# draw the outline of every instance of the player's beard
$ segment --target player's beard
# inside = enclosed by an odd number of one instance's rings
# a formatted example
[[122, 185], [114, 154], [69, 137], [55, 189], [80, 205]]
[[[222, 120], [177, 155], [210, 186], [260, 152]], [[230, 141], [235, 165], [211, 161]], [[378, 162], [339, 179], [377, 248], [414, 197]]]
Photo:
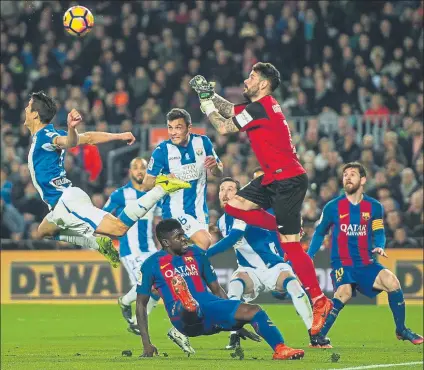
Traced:
[[[351, 183], [347, 184], [344, 186], [344, 190], [346, 194], [351, 195], [355, 194], [359, 189], [361, 185], [359, 181], [356, 185]], [[352, 185], [349, 187], [348, 189], [348, 185]]]
[[140, 185], [143, 183], [144, 177], [143, 175], [141, 178], [142, 179], [132, 176], [131, 174], [131, 180]]
[[252, 86], [252, 87], [245, 89], [247, 90], [243, 92], [244, 99], [245, 98], [250, 102], [252, 98], [256, 96], [257, 95], [259, 91], [259, 87], [257, 86]]

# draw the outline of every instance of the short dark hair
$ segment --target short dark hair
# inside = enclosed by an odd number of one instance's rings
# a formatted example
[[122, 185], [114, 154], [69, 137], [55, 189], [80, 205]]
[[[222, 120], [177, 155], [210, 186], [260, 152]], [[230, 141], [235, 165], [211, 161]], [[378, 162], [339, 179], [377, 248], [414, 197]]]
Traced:
[[175, 230], [182, 228], [181, 224], [175, 219], [170, 218], [172, 219], [161, 220], [156, 227], [156, 235], [159, 242], [163, 239], [167, 237], [167, 234]]
[[172, 121], [178, 119], [183, 118], [187, 126], [189, 126], [192, 122], [190, 114], [184, 109], [178, 108], [173, 108], [172, 110], [167, 113], [166, 117], [167, 121]]
[[358, 169], [359, 173], [361, 178], [367, 176], [366, 170], [364, 166], [361, 163], [357, 162], [350, 162], [346, 164], [343, 167], [342, 173], [346, 172], [344, 171], [351, 168]]
[[281, 81], [279, 72], [274, 65], [270, 63], [258, 62], [253, 66], [252, 70], [260, 74], [261, 76], [269, 81], [271, 85], [271, 90], [272, 92], [279, 86]]
[[240, 190], [241, 186], [239, 181], [234, 179], [231, 177], [225, 177], [221, 179], [220, 184], [221, 185], [226, 182], [232, 182], [236, 184], [236, 189], [239, 190]]
[[54, 99], [45, 94], [43, 90], [38, 92], [33, 92], [30, 96], [33, 100], [31, 108], [32, 112], [36, 111], [38, 113], [40, 121], [44, 124], [50, 123], [56, 114], [57, 110], [57, 107]]

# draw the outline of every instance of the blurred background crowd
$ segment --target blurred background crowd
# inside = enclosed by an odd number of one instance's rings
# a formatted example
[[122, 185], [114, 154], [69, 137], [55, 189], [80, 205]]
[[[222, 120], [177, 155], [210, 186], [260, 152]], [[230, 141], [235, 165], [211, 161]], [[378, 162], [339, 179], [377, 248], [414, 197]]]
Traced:
[[[53, 123], [65, 129], [67, 113], [75, 107], [84, 117], [83, 131], [89, 128], [104, 131], [133, 131], [138, 137], [155, 127], [165, 127], [165, 115], [173, 106], [189, 110], [195, 126], [208, 126], [200, 110], [197, 95], [189, 89], [188, 80], [197, 73], [217, 82], [217, 92], [234, 102], [242, 101], [241, 87], [253, 64], [259, 61], [270, 61], [281, 71], [282, 83], [276, 94], [290, 125], [299, 156], [308, 173], [310, 186], [303, 213], [307, 244], [324, 205], [341, 192], [340, 170], [343, 163], [358, 160], [366, 166], [368, 172], [367, 193], [381, 201], [384, 206], [388, 247], [423, 248], [423, 1], [228, 1], [145, 1], [141, 2], [87, 1], [81, 4], [91, 9], [95, 17], [95, 28], [84, 38], [71, 37], [63, 30], [62, 17], [65, 9], [77, 3], [62, 1], [1, 2], [1, 238], [17, 240], [31, 238], [47, 210], [31, 182], [27, 164], [27, 155], [31, 139], [23, 124], [23, 113], [30, 91], [43, 90], [57, 99], [58, 111]], [[95, 206], [102, 207], [113, 190], [126, 182], [126, 172], [131, 156], [125, 158], [124, 165], [108, 173], [107, 154], [121, 145], [110, 143], [97, 147], [87, 146], [70, 150], [66, 157], [65, 165], [70, 181], [89, 192]], [[246, 137], [241, 135], [221, 137], [208, 127], [208, 132], [224, 165], [226, 176], [233, 176], [246, 185], [258, 165]], [[220, 214], [217, 180], [211, 177], [207, 190], [212, 224]], [[153, 147], [148, 142], [141, 152], [147, 160]]]

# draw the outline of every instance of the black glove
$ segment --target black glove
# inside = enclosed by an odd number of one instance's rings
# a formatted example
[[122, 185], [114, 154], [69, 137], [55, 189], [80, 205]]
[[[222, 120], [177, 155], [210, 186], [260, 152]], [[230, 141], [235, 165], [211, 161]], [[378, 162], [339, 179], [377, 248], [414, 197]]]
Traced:
[[241, 328], [236, 332], [239, 337], [244, 340], [249, 339], [256, 342], [260, 342], [262, 340], [260, 336], [255, 333], [251, 332], [244, 328]]
[[194, 89], [198, 95], [200, 100], [207, 100], [212, 99], [214, 95], [214, 91], [215, 83], [213, 82], [208, 82], [203, 76], [199, 75], [193, 77], [189, 82], [190, 87]]

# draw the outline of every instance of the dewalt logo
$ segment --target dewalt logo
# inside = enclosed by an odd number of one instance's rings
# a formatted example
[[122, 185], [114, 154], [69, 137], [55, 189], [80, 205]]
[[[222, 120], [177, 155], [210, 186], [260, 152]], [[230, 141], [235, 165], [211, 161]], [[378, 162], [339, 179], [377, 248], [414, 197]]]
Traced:
[[116, 302], [116, 298], [129, 290], [130, 286], [126, 270], [122, 268], [113, 269], [103, 257], [92, 251], [57, 251], [51, 252], [43, 251], [35, 252], [2, 252], [2, 289], [1, 293], [2, 303], [99, 303]]

